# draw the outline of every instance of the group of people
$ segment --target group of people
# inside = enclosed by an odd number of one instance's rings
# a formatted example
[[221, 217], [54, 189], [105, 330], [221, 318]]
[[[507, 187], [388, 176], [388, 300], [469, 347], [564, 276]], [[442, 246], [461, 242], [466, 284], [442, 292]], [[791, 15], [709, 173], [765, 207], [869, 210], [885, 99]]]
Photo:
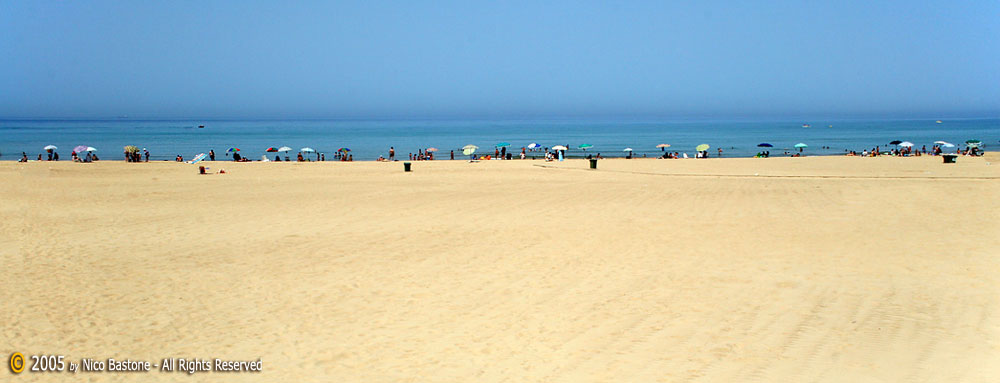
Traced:
[[[946, 154], [942, 145], [933, 145], [929, 151], [925, 144], [920, 149], [910, 146], [896, 148], [892, 148], [884, 152], [879, 145], [870, 149], [866, 149], [860, 152], [854, 151], [848, 151], [847, 156], [874, 157], [886, 155], [891, 156], [911, 156], [934, 155], [941, 155]], [[963, 149], [957, 147], [955, 151], [955, 155], [978, 156], [982, 155], [982, 150], [977, 146], [970, 145]]]
[[148, 150], [143, 149], [142, 154], [137, 150], [129, 151], [125, 151], [124, 154], [126, 162], [149, 162], [150, 155]]

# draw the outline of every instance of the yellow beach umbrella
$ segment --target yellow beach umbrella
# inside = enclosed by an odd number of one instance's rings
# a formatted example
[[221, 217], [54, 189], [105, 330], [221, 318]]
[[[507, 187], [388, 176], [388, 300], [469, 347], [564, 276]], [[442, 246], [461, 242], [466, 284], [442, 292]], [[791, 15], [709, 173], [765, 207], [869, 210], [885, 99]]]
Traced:
[[697, 152], [698, 151], [705, 151], [709, 149], [711, 147], [707, 144], [701, 144], [696, 147]]

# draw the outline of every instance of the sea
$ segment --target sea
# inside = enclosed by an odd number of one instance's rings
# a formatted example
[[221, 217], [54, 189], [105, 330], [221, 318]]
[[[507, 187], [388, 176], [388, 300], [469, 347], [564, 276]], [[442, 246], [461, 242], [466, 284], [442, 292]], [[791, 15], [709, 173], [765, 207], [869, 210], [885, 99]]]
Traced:
[[[46, 145], [55, 145], [62, 160], [69, 160], [72, 149], [80, 145], [94, 147], [102, 160], [123, 160], [123, 146], [132, 145], [149, 150], [151, 160], [173, 160], [180, 154], [185, 160], [214, 149], [217, 160], [230, 159], [226, 151], [236, 147], [244, 157], [257, 160], [266, 155], [272, 159], [277, 153], [266, 153], [267, 148], [292, 147], [291, 157], [302, 148], [311, 148], [331, 159], [338, 149], [347, 148], [355, 161], [373, 160], [386, 155], [393, 146], [399, 159], [428, 148], [437, 148], [437, 159], [448, 158], [452, 149], [460, 159], [463, 146], [477, 145], [479, 154], [492, 154], [497, 144], [510, 143], [508, 150], [516, 153], [533, 143], [543, 148], [561, 145], [569, 147], [568, 156], [577, 157], [600, 153], [604, 157], [624, 157], [630, 147], [635, 157], [657, 157], [665, 150], [694, 155], [696, 146], [708, 143], [711, 157], [716, 157], [721, 147], [723, 157], [749, 157], [768, 149], [772, 157], [798, 152], [794, 145], [804, 143], [803, 155], [841, 155], [848, 151], [893, 147], [892, 141], [910, 141], [919, 149], [940, 140], [964, 147], [967, 140], [980, 140], [985, 150], [1000, 146], [1000, 119], [815, 120], [810, 121], [744, 120], [627, 121], [606, 120], [138, 120], [121, 118], [108, 120], [0, 120], [0, 160], [20, 160], [23, 151], [34, 161]], [[670, 144], [669, 149], [656, 148], [661, 144]], [[771, 144], [770, 148], [758, 147], [764, 143]], [[593, 145], [587, 149], [578, 149], [582, 145]]]

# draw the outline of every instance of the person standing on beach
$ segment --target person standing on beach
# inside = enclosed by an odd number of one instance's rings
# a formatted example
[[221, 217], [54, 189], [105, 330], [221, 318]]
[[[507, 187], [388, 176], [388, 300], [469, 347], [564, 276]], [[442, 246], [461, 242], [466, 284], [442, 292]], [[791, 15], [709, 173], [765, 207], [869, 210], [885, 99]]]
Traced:
[[59, 161], [59, 157], [58, 152], [53, 151], [53, 160], [55, 161]]
[[143, 151], [144, 151], [145, 162], [149, 163], [149, 159], [150, 155], [148, 151], [144, 147]]
[[[209, 155], [210, 161], [215, 161], [215, 156], [214, 149], [212, 149], [211, 151], [210, 149]], [[148, 158], [148, 155], [147, 156]]]
[[390, 161], [394, 161], [395, 159], [395, 152], [394, 147], [390, 147], [388, 155], [388, 160]]
[[720, 148], [717, 149], [718, 155], [720, 157], [721, 157], [723, 152], [724, 151]]

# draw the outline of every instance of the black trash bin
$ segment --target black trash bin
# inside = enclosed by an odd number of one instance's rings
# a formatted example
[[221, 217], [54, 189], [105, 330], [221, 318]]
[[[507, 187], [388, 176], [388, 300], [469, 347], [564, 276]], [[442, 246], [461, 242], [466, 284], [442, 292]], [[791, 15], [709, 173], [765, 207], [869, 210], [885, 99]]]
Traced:
[[946, 154], [942, 155], [943, 159], [943, 163], [956, 163], [957, 157], [957, 155], [953, 154]]
[[599, 161], [595, 158], [592, 158], [588, 161], [590, 161], [590, 169], [597, 169], [597, 161]]
[[404, 162], [404, 171], [406, 172], [410, 172], [411, 170], [411, 163], [409, 162]]

